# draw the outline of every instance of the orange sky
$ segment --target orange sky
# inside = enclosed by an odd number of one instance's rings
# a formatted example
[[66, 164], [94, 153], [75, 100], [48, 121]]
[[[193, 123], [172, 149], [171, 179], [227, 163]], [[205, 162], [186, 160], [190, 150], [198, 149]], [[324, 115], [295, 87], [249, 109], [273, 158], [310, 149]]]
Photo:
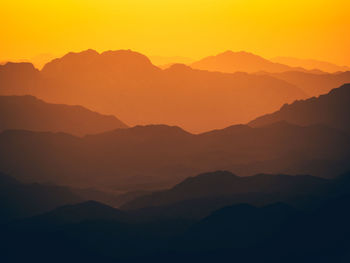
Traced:
[[148, 55], [181, 56], [197, 58], [218, 53], [229, 49], [234, 51], [245, 50], [267, 57], [282, 56], [291, 56], [303, 58], [314, 58], [350, 66], [350, 21], [348, 17], [350, 6], [350, 0], [297, 0], [291, 1], [269, 0], [125, 0], [13, 0], [0, 2], [0, 61], [30, 58], [42, 53], [61, 55], [69, 51], [78, 51], [91, 48], [101, 51], [112, 49], [132, 49]]

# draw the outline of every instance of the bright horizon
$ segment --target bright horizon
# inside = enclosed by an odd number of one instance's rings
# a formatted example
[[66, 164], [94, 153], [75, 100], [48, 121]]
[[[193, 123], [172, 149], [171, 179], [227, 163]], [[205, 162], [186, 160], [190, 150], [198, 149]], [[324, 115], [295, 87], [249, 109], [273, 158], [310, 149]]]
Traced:
[[143, 1], [139, 0], [123, 1], [101, 0], [74, 0], [48, 1], [37, 0], [31, 1], [16, 0], [0, 3], [1, 21], [0, 35], [1, 35], [0, 61], [30, 59], [44, 53], [48, 53], [56, 57], [72, 51], [77, 52], [88, 49], [94, 49], [100, 52], [107, 50], [131, 49], [149, 56], [162, 56], [169, 57], [178, 56], [196, 59], [230, 50], [237, 51], [243, 50], [268, 58], [280, 56], [322, 60], [341, 65], [350, 65], [350, 37], [348, 33], [350, 22], [347, 18], [350, 7], [350, 2], [343, 0], [311, 0], [306, 3], [300, 0], [284, 2], [273, 0], [263, 1], [255, 0], [243, 1], [223, 0], [219, 1], [209, 0], [177, 0], [163, 1], [155, 0]]

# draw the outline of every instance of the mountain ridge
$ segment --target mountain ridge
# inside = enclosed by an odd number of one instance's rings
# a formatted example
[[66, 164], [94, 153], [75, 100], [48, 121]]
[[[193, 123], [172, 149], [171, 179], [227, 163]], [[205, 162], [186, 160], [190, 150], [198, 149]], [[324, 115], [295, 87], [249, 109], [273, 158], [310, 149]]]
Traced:
[[[165, 126], [154, 126], [122, 129], [105, 133], [86, 136], [81, 138], [66, 134], [45, 132], [41, 133], [25, 131], [6, 131], [0, 134], [0, 153], [3, 157], [0, 161], [0, 169], [6, 171], [13, 171], [16, 177], [25, 179], [30, 181], [43, 180], [65, 185], [69, 184], [76, 186], [131, 190], [159, 189], [176, 183], [189, 176], [211, 170], [230, 170], [244, 176], [259, 173], [304, 173], [326, 177], [346, 171], [350, 140], [349, 134], [336, 129], [317, 125], [304, 127], [285, 123], [279, 123], [255, 128], [240, 125], [226, 130], [220, 130], [197, 135], [188, 133], [179, 128], [169, 128]], [[65, 167], [65, 172], [61, 173], [53, 167]], [[49, 165], [41, 162], [44, 157]], [[28, 172], [32, 177], [24, 177]], [[16, 160], [17, 166], [12, 162]]]
[[216, 128], [223, 128], [233, 123], [244, 123], [262, 114], [278, 109], [282, 104], [306, 97], [306, 93], [294, 85], [270, 76], [239, 73], [233, 74], [195, 70], [183, 65], [175, 65], [169, 69], [162, 70], [153, 65], [147, 57], [139, 53], [128, 50], [111, 51], [100, 53], [91, 50], [78, 53], [70, 53], [49, 63], [40, 71], [34, 74], [27, 80], [20, 78], [15, 74], [6, 74], [6, 78], [0, 78], [0, 94], [7, 95], [19, 95], [30, 94], [50, 102], [74, 105], [80, 105], [104, 114], [113, 114], [133, 126], [139, 125], [164, 123], [183, 127], [187, 130], [198, 133]]
[[228, 171], [217, 171], [215, 172], [200, 174], [194, 177], [190, 177], [184, 180], [170, 189], [139, 197], [123, 205], [121, 209], [138, 209], [148, 207], [158, 207], [171, 205], [188, 200], [193, 200], [203, 198], [210, 198], [239, 195], [259, 194], [276, 195], [286, 196], [292, 194], [296, 195], [307, 194], [311, 194], [323, 188], [329, 181], [328, 179], [320, 178], [307, 175], [301, 175], [265, 174], [259, 174], [246, 177], [240, 177]]
[[286, 121], [293, 124], [300, 125], [311, 125], [320, 124], [327, 125], [334, 128], [346, 131], [350, 131], [350, 127], [347, 120], [350, 113], [349, 100], [350, 102], [350, 84], [345, 84], [340, 87], [332, 90], [327, 94], [321, 95], [318, 97], [314, 97], [304, 100], [295, 101], [291, 104], [286, 104], [280, 108], [280, 110], [273, 113], [262, 116], [248, 123], [248, 125], [255, 127], [267, 125], [280, 121]]
[[49, 103], [30, 95], [26, 95], [24, 96], [0, 96], [0, 131], [8, 129], [18, 129], [38, 131], [64, 132], [79, 136], [85, 135], [91, 133], [98, 133], [109, 130], [129, 127], [111, 114], [110, 116], [100, 114], [92, 111], [84, 107], [76, 105], [56, 104]]
[[222, 53], [212, 56], [206, 57], [202, 59], [191, 64], [191, 67], [204, 70], [217, 71], [229, 73], [240, 72], [244, 72], [253, 73], [261, 71], [271, 72], [275, 72], [294, 71], [292, 70], [301, 71], [305, 71], [304, 69], [297, 67], [291, 67], [283, 64], [272, 62], [262, 57], [249, 52], [244, 51], [234, 52], [229, 50]]
[[279, 63], [285, 64], [294, 67], [302, 67], [309, 70], [317, 69], [328, 72], [333, 73], [345, 71], [350, 71], [350, 67], [337, 65], [329, 62], [316, 60], [312, 59], [302, 59], [290, 57], [277, 57], [272, 59], [272, 61]]

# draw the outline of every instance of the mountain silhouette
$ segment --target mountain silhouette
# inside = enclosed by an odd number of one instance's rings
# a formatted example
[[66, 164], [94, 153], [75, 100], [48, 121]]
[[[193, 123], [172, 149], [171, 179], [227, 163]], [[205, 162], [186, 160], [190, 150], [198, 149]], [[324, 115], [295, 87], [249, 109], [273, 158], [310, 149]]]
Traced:
[[86, 188], [69, 187], [72, 192], [77, 195], [83, 200], [92, 200], [117, 208], [126, 203], [140, 196], [150, 193], [149, 191], [145, 191], [141, 190], [137, 191], [120, 191], [116, 190], [116, 191], [109, 189], [97, 189], [92, 187]]
[[145, 220], [167, 220], [175, 218], [179, 218], [191, 220], [197, 220], [205, 218], [215, 211], [224, 207], [240, 204], [248, 204], [254, 206], [261, 207], [277, 203], [282, 203], [287, 204], [301, 210], [308, 210], [317, 208], [327, 200], [350, 194], [350, 177], [348, 172], [333, 179], [324, 179], [317, 177], [302, 175], [284, 175], [260, 174], [243, 178], [226, 171], [218, 171], [216, 172], [208, 173], [186, 179], [182, 182], [174, 187], [167, 190], [157, 191], [134, 199], [124, 204], [121, 209], [126, 210], [138, 218]]
[[[216, 258], [220, 262], [224, 262], [233, 258], [240, 262], [255, 262], [259, 260], [265, 262], [311, 262], [315, 259], [319, 262], [346, 262], [349, 258], [348, 245], [350, 241], [348, 235], [350, 214], [347, 208], [350, 203], [350, 199], [348, 195], [323, 201], [319, 207], [305, 210], [297, 209], [289, 205], [281, 203], [276, 203], [261, 207], [257, 207], [246, 204], [239, 204], [222, 208], [199, 220], [186, 222], [178, 220], [156, 221], [133, 223], [125, 223], [118, 220], [107, 220], [103, 217], [98, 218], [93, 211], [99, 210], [103, 214], [105, 210], [111, 211], [101, 204], [90, 202], [64, 208], [60, 208], [50, 213], [16, 222], [1, 227], [3, 240], [8, 241], [3, 243], [2, 247], [4, 251], [1, 255], [3, 262], [19, 262], [25, 259], [35, 259], [39, 262], [47, 262], [47, 257], [54, 255], [53, 262], [60, 262], [65, 258], [70, 262], [75, 262], [81, 258], [86, 262], [95, 262], [99, 260], [106, 262], [138, 262], [142, 259], [148, 262], [162, 262], [169, 257], [168, 262], [192, 262], [196, 259], [202, 262], [213, 262]], [[77, 211], [85, 211], [83, 216], [76, 217]], [[14, 253], [15, 249], [18, 249], [24, 253]], [[40, 254], [37, 248], [44, 249]]]
[[209, 198], [228, 196], [234, 196], [239, 200], [239, 194], [241, 198], [246, 194], [260, 194], [260, 198], [264, 194], [278, 194], [281, 196], [308, 194], [312, 194], [320, 189], [328, 183], [328, 180], [310, 176], [304, 176], [276, 175], [262, 174], [245, 177], [239, 177], [227, 171], [219, 171], [211, 173], [207, 173], [185, 179], [184, 181], [176, 185], [171, 189], [162, 191], [139, 197], [123, 205], [122, 209], [138, 209], [146, 207], [165, 206], [183, 201], [206, 198], [207, 203]]
[[273, 62], [288, 65], [292, 67], [300, 67], [304, 68], [308, 70], [318, 69], [323, 71], [326, 72], [333, 73], [345, 71], [350, 71], [350, 67], [344, 66], [335, 65], [335, 64], [323, 61], [316, 60], [312, 59], [302, 59], [290, 57], [277, 57], [272, 59]]
[[127, 126], [115, 117], [98, 114], [80, 106], [74, 106], [54, 104], [50, 104], [31, 96], [0, 96], [0, 130], [13, 129], [18, 129], [38, 131], [65, 132], [80, 136], [90, 134], [97, 133], [118, 128], [126, 128]]
[[71, 53], [47, 63], [42, 70], [33, 72], [33, 80], [23, 80], [14, 73], [6, 73], [4, 77], [0, 77], [0, 94], [9, 95], [13, 91], [12, 95], [32, 95], [50, 102], [62, 104], [81, 105], [95, 111], [105, 114], [112, 114], [133, 125], [157, 124], [161, 123], [183, 127], [193, 132], [200, 132], [225, 127], [234, 123], [244, 123], [263, 114], [277, 110], [283, 103], [290, 103], [297, 99], [306, 98], [306, 94], [295, 86], [270, 76], [242, 73], [228, 74], [196, 70], [176, 64], [164, 70], [153, 65], [148, 58], [139, 53], [128, 50], [111, 51], [100, 53], [90, 50], [77, 53]]
[[37, 92], [41, 84], [41, 80], [40, 71], [33, 66], [33, 64], [25, 62], [14, 63], [12, 62], [8, 62], [3, 65], [0, 65], [0, 95], [24, 95], [33, 94]]
[[202, 239], [201, 243], [213, 242], [215, 240], [221, 243], [213, 246], [217, 247], [226, 242], [230, 242], [232, 246], [242, 247], [257, 244], [263, 241], [259, 239], [266, 239], [268, 235], [271, 235], [280, 230], [281, 226], [301, 212], [290, 206], [282, 203], [276, 203], [259, 208], [246, 204], [242, 204], [225, 207], [216, 211], [196, 224], [191, 229], [191, 238]]
[[44, 182], [48, 181], [58, 184], [85, 187], [119, 189], [123, 191], [167, 188], [194, 174], [223, 169], [233, 171], [240, 175], [245, 176], [260, 173], [269, 173], [306, 174], [329, 177], [345, 172], [349, 169], [350, 136], [346, 133], [326, 126], [318, 125], [303, 127], [282, 122], [255, 128], [244, 125], [232, 126], [224, 129], [196, 135], [187, 132], [177, 127], [171, 127], [163, 125], [139, 126], [86, 136], [81, 138], [62, 133], [38, 132], [11, 130], [0, 133], [0, 170], [10, 171], [13, 176], [22, 180]]
[[[345, 220], [349, 219], [350, 213], [344, 208], [350, 204], [348, 196], [332, 200], [329, 204], [325, 204], [314, 211], [299, 211], [283, 204], [276, 204], [258, 208], [244, 204], [227, 207], [215, 212], [192, 227], [189, 234], [179, 242], [183, 242], [178, 254], [184, 255], [187, 247], [192, 247], [191, 252], [186, 254], [189, 257], [196, 257], [202, 261], [209, 262], [214, 258], [225, 261], [233, 252], [236, 260], [247, 262], [255, 262], [260, 259], [269, 262], [309, 262], [317, 258], [317, 262], [345, 262], [349, 257], [346, 247], [349, 241], [347, 237], [344, 237], [343, 231], [348, 231], [349, 227]], [[330, 243], [335, 241], [342, 245], [336, 248]], [[320, 247], [327, 248], [327, 251], [320, 251]], [[336, 218], [341, 218], [339, 224]]]
[[25, 220], [19, 221], [19, 223], [25, 222], [27, 228], [41, 228], [49, 226], [51, 227], [54, 226], [56, 227], [62, 225], [70, 224], [74, 224], [86, 221], [92, 221], [101, 220], [110, 221], [115, 220], [119, 221], [121, 220], [125, 220], [126, 216], [123, 212], [119, 210], [101, 203], [94, 201], [84, 201], [86, 202], [70, 205], [61, 206], [51, 211], [38, 215], [37, 215]]
[[319, 124], [325, 125], [345, 131], [350, 131], [349, 117], [350, 113], [350, 84], [346, 84], [338, 88], [334, 89], [327, 94], [305, 100], [297, 101], [291, 104], [286, 104], [278, 111], [258, 118], [250, 122], [249, 125], [255, 127], [262, 126], [281, 121], [287, 121], [287, 122], [303, 126]]
[[60, 58], [55, 59], [45, 65], [41, 72], [46, 76], [51, 76], [58, 77], [62, 79], [73, 78], [79, 78], [83, 74], [90, 72], [95, 75], [101, 75], [110, 76], [111, 73], [118, 74], [120, 78], [123, 75], [130, 75], [127, 77], [136, 76], [139, 74], [150, 74], [161, 71], [157, 67], [153, 65], [147, 57], [139, 53], [129, 50], [107, 51], [100, 54], [94, 50], [90, 49], [79, 53], [75, 53], [71, 52]]
[[64, 187], [34, 183], [32, 184], [24, 184], [19, 182], [13, 178], [4, 174], [0, 174], [0, 208], [1, 212], [0, 221], [2, 223], [12, 219], [31, 216], [48, 211], [63, 205], [77, 203], [82, 201], [82, 199], [68, 188]]
[[310, 96], [317, 96], [328, 93], [333, 89], [350, 82], [350, 71], [331, 74], [317, 74], [310, 72], [303, 72], [289, 71], [291, 72], [273, 73], [259, 73], [265, 75], [267, 75], [287, 82], [297, 87]]
[[350, 69], [346, 67], [339, 67], [326, 64], [325, 67], [329, 69], [329, 65], [333, 68], [335, 67], [340, 70], [324, 70], [327, 72], [320, 71], [315, 68], [311, 68], [307, 67], [308, 70], [304, 70], [303, 68], [276, 63], [270, 61], [250, 53], [244, 52], [236, 52], [228, 51], [215, 56], [207, 57], [200, 61], [193, 63], [191, 67], [204, 70], [233, 73], [238, 71], [243, 72], [255, 73], [259, 75], [268, 75], [287, 82], [297, 87], [309, 96], [317, 96], [321, 94], [327, 93], [332, 89], [342, 85], [345, 83], [350, 82]]
[[254, 54], [247, 52], [242, 51], [240, 52], [227, 51], [217, 55], [204, 58], [198, 61], [191, 64], [191, 67], [198, 69], [204, 70], [224, 72], [229, 73], [240, 72], [244, 72], [253, 73], [261, 71], [269, 72], [273, 72], [298, 71], [306, 71], [301, 68], [292, 67], [279, 63], [275, 63]]

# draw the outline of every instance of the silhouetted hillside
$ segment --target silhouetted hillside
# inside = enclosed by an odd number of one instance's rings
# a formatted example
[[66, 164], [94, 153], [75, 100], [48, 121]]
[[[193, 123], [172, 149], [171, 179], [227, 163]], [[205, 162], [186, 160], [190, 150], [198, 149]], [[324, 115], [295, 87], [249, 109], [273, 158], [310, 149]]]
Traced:
[[[133, 223], [124, 223], [117, 220], [106, 220], [102, 217], [97, 219], [93, 212], [97, 207], [102, 208], [102, 212], [106, 209], [103, 205], [87, 203], [60, 209], [65, 210], [64, 215], [69, 218], [73, 215], [74, 220], [61, 220], [62, 214], [52, 212], [50, 220], [46, 220], [45, 228], [42, 224], [33, 224], [40, 222], [39, 217], [29, 219], [7, 225], [2, 230], [2, 240], [6, 240], [1, 247], [5, 250], [1, 255], [3, 262], [20, 262], [26, 259], [36, 259], [36, 262], [47, 262], [47, 257], [54, 255], [53, 262], [60, 262], [64, 259], [68, 262], [75, 262], [80, 258], [87, 262], [94, 262], [101, 260], [105, 262], [138, 262], [142, 260], [148, 262], [192, 262], [196, 261], [205, 262], [224, 262], [233, 259], [239, 262], [253, 263], [258, 261], [265, 262], [314, 262], [347, 262], [350, 257], [348, 249], [350, 242], [348, 234], [350, 230], [349, 226], [350, 214], [347, 208], [350, 203], [349, 195], [326, 200], [317, 208], [303, 211], [282, 203], [277, 203], [258, 208], [247, 204], [242, 204], [226, 207], [216, 211], [204, 219], [197, 221], [184, 221], [178, 220], [156, 221]], [[76, 220], [75, 214], [80, 212], [82, 206], [85, 212], [84, 221]], [[17, 249], [23, 253], [14, 253]], [[92, 220], [87, 219], [91, 216]]]
[[285, 223], [295, 217], [300, 212], [294, 208], [285, 204], [278, 203], [259, 208], [246, 204], [242, 204], [226, 207], [216, 211], [192, 227], [190, 231], [190, 237], [200, 241], [201, 245], [207, 245], [215, 240], [221, 243], [214, 245], [216, 249], [220, 249], [220, 245], [224, 247], [224, 242], [229, 242], [231, 246], [238, 248], [243, 248], [247, 246], [253, 246], [262, 242], [267, 239], [269, 235], [273, 235], [279, 232]]
[[54, 104], [50, 104], [31, 96], [0, 96], [0, 130], [13, 129], [18, 129], [38, 131], [65, 132], [80, 136], [88, 134], [92, 134], [119, 128], [126, 128], [127, 126], [115, 117], [103, 115], [89, 110], [80, 106], [74, 106]]
[[[120, 209], [126, 209], [130, 213], [140, 219], [147, 220], [168, 220], [172, 218], [178, 218], [196, 220], [206, 217], [216, 210], [229, 206], [240, 204], [248, 204], [259, 207], [279, 203], [287, 204], [302, 210], [310, 210], [318, 207], [327, 200], [350, 194], [350, 178], [349, 173], [338, 176], [334, 179], [328, 180], [316, 177], [299, 175], [292, 176], [288, 175], [263, 175], [263, 174], [242, 178], [235, 176], [228, 172], [218, 171], [187, 179], [169, 190], [160, 191], [137, 198], [123, 205]], [[189, 183], [190, 187], [183, 187]], [[220, 193], [219, 189], [223, 189]]]
[[31, 63], [24, 62], [20, 63], [7, 62], [6, 64], [0, 66], [0, 95], [21, 95], [34, 94], [39, 91], [39, 88], [41, 84], [40, 79], [40, 71], [35, 68]]
[[209, 203], [209, 198], [225, 200], [223, 197], [233, 196], [230, 199], [234, 202], [234, 196], [241, 201], [245, 196], [247, 201], [249, 198], [259, 196], [260, 198], [264, 195], [274, 195], [275, 199], [279, 194], [280, 198], [292, 195], [310, 195], [321, 191], [324, 186], [329, 183], [326, 179], [308, 176], [271, 175], [265, 174], [261, 174], [253, 176], [243, 177], [239, 177], [227, 171], [220, 171], [216, 172], [202, 174], [195, 177], [191, 177], [176, 185], [171, 189], [159, 192], [155, 192], [149, 195], [139, 197], [121, 207], [125, 209], [137, 209], [145, 207], [162, 206], [170, 205], [176, 203], [187, 200], [204, 199]]
[[119, 207], [125, 203], [138, 197], [146, 194], [150, 192], [147, 191], [132, 191], [128, 192], [122, 191], [116, 191], [109, 189], [96, 189], [92, 187], [86, 188], [76, 188], [70, 187], [70, 188], [75, 194], [79, 196], [84, 200], [93, 200], [116, 208]]
[[198, 69], [204, 70], [224, 72], [229, 73], [240, 72], [244, 72], [253, 73], [261, 71], [270, 72], [282, 72], [295, 70], [306, 71], [301, 68], [293, 68], [284, 64], [276, 63], [270, 61], [254, 54], [247, 52], [242, 51], [240, 52], [227, 51], [217, 55], [204, 58], [198, 61], [191, 64], [191, 67]]
[[208, 263], [215, 258], [220, 261], [229, 258], [233, 253], [235, 260], [247, 262], [255, 262], [261, 260], [268, 262], [311, 262], [315, 260], [319, 262], [345, 262], [350, 258], [347, 247], [350, 241], [348, 236], [349, 224], [345, 221], [349, 220], [350, 214], [346, 208], [349, 204], [349, 196], [332, 200], [315, 210], [299, 211], [283, 204], [279, 204], [258, 208], [247, 205], [238, 205], [221, 209], [204, 219], [192, 228], [189, 234], [183, 240], [179, 255], [184, 255], [190, 246], [192, 251], [186, 255]]
[[[94, 50], [88, 50], [78, 53], [71, 52], [60, 58], [55, 59], [44, 66], [41, 72], [44, 77], [51, 77], [59, 81], [69, 81], [81, 86], [85, 84], [89, 86], [83, 88], [88, 89], [91, 84], [98, 84], [102, 87], [105, 81], [104, 78], [108, 78], [107, 81], [117, 80], [122, 78], [136, 78], [144, 76], [152, 77], [152, 74], [155, 74], [161, 70], [153, 65], [147, 57], [139, 53], [128, 50], [107, 51], [100, 54]], [[95, 81], [104, 81], [99, 83]], [[87, 81], [93, 81], [93, 83], [89, 82]]]
[[0, 222], [6, 221], [11, 219], [30, 216], [51, 210], [59, 206], [81, 202], [82, 200], [79, 196], [75, 194], [67, 187], [63, 187], [44, 185], [35, 183], [31, 184], [23, 184], [10, 177], [0, 173], [0, 209], [1, 211]]
[[80, 138], [65, 134], [44, 133], [24, 131], [6, 131], [0, 134], [0, 170], [9, 171], [16, 177], [30, 182], [37, 181], [49, 181], [65, 185], [72, 185], [82, 187], [104, 188], [129, 190], [148, 189], [157, 189], [173, 185], [190, 176], [208, 171], [219, 170], [229, 170], [243, 176], [261, 173], [307, 174], [328, 177], [345, 172], [349, 169], [350, 135], [337, 130], [319, 125], [305, 127], [297, 126], [282, 122], [258, 128], [240, 125], [197, 135], [190, 134], [177, 127], [170, 127], [162, 125], [141, 126], [92, 135]]
[[293, 124], [306, 126], [309, 125], [320, 124], [325, 125], [346, 131], [350, 131], [350, 125], [349, 121], [350, 111], [350, 84], [346, 84], [338, 88], [334, 89], [327, 94], [319, 96], [319, 97], [295, 102], [289, 105], [285, 105], [277, 112], [260, 117], [254, 120], [249, 123], [250, 126], [257, 127], [271, 124], [272, 123], [282, 121], [286, 121]]
[[0, 77], [0, 94], [11, 94], [10, 90], [17, 90], [14, 95], [33, 95], [50, 102], [74, 105], [81, 105], [95, 111], [105, 114], [113, 114], [133, 125], [140, 124], [162, 124], [176, 125], [195, 132], [200, 132], [225, 127], [234, 123], [244, 123], [260, 115], [276, 110], [285, 103], [289, 103], [307, 96], [298, 88], [284, 81], [268, 76], [261, 76], [244, 73], [228, 74], [195, 70], [185, 66], [174, 65], [164, 71], [153, 65], [148, 58], [140, 54], [129, 50], [109, 51], [100, 54], [93, 50], [89, 50], [78, 53], [70, 53], [49, 63], [39, 72], [35, 72], [35, 81], [30, 81], [20, 78], [21, 73], [8, 73], [4, 78]]
[[18, 222], [22, 228], [34, 228], [38, 229], [69, 224], [74, 224], [86, 221], [95, 221], [99, 220], [110, 221], [121, 221], [126, 219], [126, 215], [121, 211], [101, 203], [94, 201], [86, 201], [86, 202], [70, 205], [62, 206], [57, 208], [52, 211], [23, 220]]

